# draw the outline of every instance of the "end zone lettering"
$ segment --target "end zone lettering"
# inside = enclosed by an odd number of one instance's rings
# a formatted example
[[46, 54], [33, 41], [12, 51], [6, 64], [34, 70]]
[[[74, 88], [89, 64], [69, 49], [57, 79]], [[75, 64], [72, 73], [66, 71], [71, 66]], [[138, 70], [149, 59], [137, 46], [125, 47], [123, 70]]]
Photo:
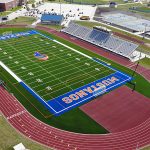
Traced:
[[90, 87], [84, 88], [85, 89], [79, 91], [75, 93], [70, 95], [67, 97], [62, 98], [62, 101], [66, 103], [67, 104], [69, 104], [75, 100], [79, 100], [79, 99], [89, 95], [90, 94], [92, 94], [95, 90], [104, 85], [105, 85], [107, 89], [107, 85], [108, 86], [115, 83], [117, 81], [119, 81], [119, 79], [113, 76], [113, 77], [107, 79], [100, 82], [96, 83], [96, 85], [91, 85]]

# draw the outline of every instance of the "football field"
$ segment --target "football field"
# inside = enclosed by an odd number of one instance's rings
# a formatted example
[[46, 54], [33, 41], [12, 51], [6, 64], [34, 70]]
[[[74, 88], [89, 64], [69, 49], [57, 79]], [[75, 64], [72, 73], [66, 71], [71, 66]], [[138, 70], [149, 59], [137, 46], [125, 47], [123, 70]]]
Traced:
[[[90, 84], [95, 83], [96, 88], [97, 81], [111, 75], [115, 75], [116, 72], [121, 74], [117, 75], [116, 73], [116, 78], [118, 77], [117, 81], [121, 84], [120, 85], [132, 79], [130, 77], [122, 73], [115, 70], [108, 66], [98, 62], [97, 60], [90, 57], [53, 39], [50, 38], [43, 35], [38, 32], [32, 31], [28, 31], [29, 34], [25, 36], [20, 34], [16, 34], [17, 38], [12, 37], [12, 35], [1, 36], [0, 43], [0, 61], [16, 75], [23, 84], [26, 89], [39, 99], [43, 101], [45, 106], [49, 105], [53, 109], [55, 106], [54, 113], [57, 113], [57, 109], [59, 111], [67, 108], [66, 104], [70, 103], [74, 100], [78, 100], [74, 93], [72, 96], [72, 101], [68, 98], [62, 99], [65, 105], [56, 99], [65, 94], [71, 92], [75, 91], [75, 90]], [[36, 52], [48, 56], [48, 60], [39, 60], [35, 55]], [[84, 93], [80, 94], [80, 98], [87, 96], [84, 89]], [[59, 104], [62, 108], [58, 108]], [[106, 85], [108, 84], [108, 80], [105, 84]], [[3, 39], [4, 36], [7, 39]], [[85, 91], [90, 93], [89, 91]]]

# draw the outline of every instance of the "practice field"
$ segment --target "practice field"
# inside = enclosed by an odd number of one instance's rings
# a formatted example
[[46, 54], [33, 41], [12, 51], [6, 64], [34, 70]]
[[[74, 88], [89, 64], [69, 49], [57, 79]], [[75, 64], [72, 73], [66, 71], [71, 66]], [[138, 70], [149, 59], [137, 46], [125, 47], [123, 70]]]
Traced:
[[[124, 84], [132, 79], [131, 77], [123, 73], [112, 68], [108, 65], [96, 58], [93, 58], [78, 51], [44, 35], [38, 32], [32, 30], [32, 31], [17, 33], [16, 34], [2, 35], [0, 37], [0, 65], [12, 75], [20, 84], [43, 104], [47, 108], [55, 115], [59, 115], [73, 108], [94, 98], [95, 96], [93, 93], [102, 86], [106, 86], [105, 93], [115, 88]], [[40, 53], [42, 56], [46, 56], [48, 58], [45, 60], [41, 60], [37, 57], [36, 53]]]

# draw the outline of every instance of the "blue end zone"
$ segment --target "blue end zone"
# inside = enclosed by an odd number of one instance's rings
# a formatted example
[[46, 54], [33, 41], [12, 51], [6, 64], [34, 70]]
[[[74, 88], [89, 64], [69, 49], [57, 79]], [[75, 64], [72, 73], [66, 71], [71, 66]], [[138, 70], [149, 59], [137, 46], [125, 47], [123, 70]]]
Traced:
[[106, 92], [108, 92], [124, 84], [132, 79], [131, 77], [120, 72], [116, 72], [106, 77], [100, 79], [96, 81], [81, 87], [73, 91], [69, 92], [54, 99], [48, 101], [47, 103], [54, 109], [55, 109], [56, 113], [57, 114], [53, 114], [57, 116], [58, 116], [69, 110], [70, 110], [76, 107], [93, 99], [94, 97], [93, 93], [96, 88], [97, 90], [100, 86], [105, 85], [106, 87]]
[[108, 92], [123, 85], [127, 82], [132, 80], [132, 77], [128, 76], [128, 75], [121, 72], [113, 68], [107, 64], [103, 62], [96, 58], [93, 58], [93, 60], [115, 71], [116, 72], [112, 74], [98, 80], [94, 82], [88, 84], [70, 92], [64, 94], [58, 97], [48, 101], [47, 103], [56, 110], [56, 114], [53, 115], [59, 116], [65, 112], [70, 110], [74, 108], [95, 98], [95, 97], [93, 94], [94, 90], [99, 88], [100, 86], [105, 85], [106, 87], [105, 93], [106, 92]]
[[20, 83], [28, 92], [32, 94], [32, 96], [33, 96], [41, 103], [52, 113], [54, 114], [57, 112], [49, 105], [37, 94], [28, 86], [23, 82], [20, 82]]
[[12, 34], [11, 34], [0, 36], [0, 40], [5, 40], [13, 38], [18, 38], [22, 36], [30, 36], [31, 35], [36, 34], [38, 33], [34, 30], [30, 30], [25, 32], [20, 32]]

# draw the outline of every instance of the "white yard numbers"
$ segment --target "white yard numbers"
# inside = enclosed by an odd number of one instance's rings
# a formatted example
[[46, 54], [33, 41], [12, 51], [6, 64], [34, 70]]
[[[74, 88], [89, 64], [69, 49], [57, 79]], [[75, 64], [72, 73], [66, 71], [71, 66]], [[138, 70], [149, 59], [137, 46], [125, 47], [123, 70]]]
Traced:
[[68, 53], [67, 55], [70, 56], [72, 55]]
[[99, 68], [95, 68], [95, 70], [100, 71], [100, 69]]
[[7, 52], [3, 52], [4, 55], [7, 55]]
[[17, 61], [13, 62], [16, 64], [19, 64], [19, 62]]
[[9, 56], [9, 59], [12, 59], [12, 56]]
[[76, 60], [80, 61], [79, 57], [78, 59], [77, 57]]
[[90, 64], [89, 63], [85, 63], [85, 65], [90, 66]]
[[29, 72], [28, 75], [32, 76], [35, 75], [31, 72]]
[[23, 66], [20, 68], [24, 70], [27, 68]]
[[36, 79], [37, 82], [39, 83], [44, 82], [40, 79]]
[[49, 91], [53, 89], [49, 86], [47, 86], [46, 89], [47, 90]]

